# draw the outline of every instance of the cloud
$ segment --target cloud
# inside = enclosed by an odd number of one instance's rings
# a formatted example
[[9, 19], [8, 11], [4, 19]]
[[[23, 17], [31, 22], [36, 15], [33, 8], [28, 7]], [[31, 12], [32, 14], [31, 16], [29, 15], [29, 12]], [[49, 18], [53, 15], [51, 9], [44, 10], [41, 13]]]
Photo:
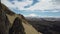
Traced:
[[54, 16], [50, 15], [52, 16], [46, 15], [41, 15], [33, 14], [29, 14], [27, 15], [23, 15], [26, 17], [35, 17], [46, 18], [44, 17], [49, 18], [60, 18], [60, 16]]
[[[53, 0], [55, 1], [49, 0], [39, 0], [39, 2], [33, 6], [32, 6], [28, 8], [25, 8], [23, 7], [31, 4], [34, 2], [31, 0], [32, 1], [28, 0], [24, 1], [20, 2], [21, 1], [14, 0], [13, 3], [8, 1], [9, 0], [1, 0], [2, 4], [3, 3], [10, 8], [18, 8], [18, 10], [33, 10], [31, 11], [37, 10], [51, 10], [56, 9], [60, 9], [60, 5], [57, 5], [53, 3], [56, 2], [56, 3], [60, 1], [58, 0]], [[58, 11], [53, 11], [56, 12]], [[42, 11], [44, 12], [46, 11]], [[48, 12], [49, 12], [50, 11], [48, 11]]]
[[41, 1], [38, 0], [29, 0], [32, 1], [32, 4], [30, 4], [26, 6], [24, 6], [24, 8], [28, 8], [35, 5], [37, 3]]
[[31, 13], [33, 14], [25, 15], [27, 18], [27, 16], [30, 17], [37, 17], [39, 15], [35, 14]]
[[38, 16], [35, 14], [30, 14], [29, 16], [34, 17]]
[[10, 2], [7, 0], [2, 0], [1, 2], [3, 3], [10, 8], [14, 7], [13, 8], [15, 7], [16, 9], [16, 7], [20, 10], [25, 10], [24, 6], [25, 6], [32, 3], [31, 1], [27, 0], [24, 2], [20, 2], [16, 0], [15, 0], [11, 2]]
[[9, 9], [14, 8], [15, 8], [17, 7], [6, 0], [1, 0], [1, 3], [5, 4]]
[[13, 0], [15, 1], [10, 1], [10, 2], [7, 0], [1, 0], [1, 2], [11, 9], [16, 13], [19, 14], [23, 14], [24, 16], [37, 17], [60, 17], [60, 4], [57, 3], [60, 3], [60, 1], [58, 0], [39, 0], [39, 2], [34, 5], [29, 7], [30, 8], [25, 8], [23, 7], [31, 4], [34, 2], [32, 0], [30, 1], [28, 0], [20, 2], [22, 1]]
[[52, 0], [53, 3], [57, 5], [60, 5], [60, 0]]
[[34, 6], [27, 9], [30, 10], [44, 10], [55, 9], [60, 9], [60, 6], [59, 8], [60, 5], [55, 5], [53, 4], [52, 0], [42, 0]]

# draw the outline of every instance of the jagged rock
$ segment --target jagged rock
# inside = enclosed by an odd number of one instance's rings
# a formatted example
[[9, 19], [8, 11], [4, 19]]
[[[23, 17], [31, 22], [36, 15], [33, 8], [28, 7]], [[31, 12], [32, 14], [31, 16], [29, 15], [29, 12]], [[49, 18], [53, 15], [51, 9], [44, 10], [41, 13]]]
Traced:
[[12, 33], [17, 34], [25, 34], [23, 25], [22, 24], [22, 20], [18, 17], [16, 17], [12, 26], [10, 29], [10, 33], [8, 34], [14, 34]]
[[9, 24], [10, 24], [5, 12], [4, 12], [1, 7], [0, 5], [1, 10], [0, 11], [0, 34], [9, 34]]

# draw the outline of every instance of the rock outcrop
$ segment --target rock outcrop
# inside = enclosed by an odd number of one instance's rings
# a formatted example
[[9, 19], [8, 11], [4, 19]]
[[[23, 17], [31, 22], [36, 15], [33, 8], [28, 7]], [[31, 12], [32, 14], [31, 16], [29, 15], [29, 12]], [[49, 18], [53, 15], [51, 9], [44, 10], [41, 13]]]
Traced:
[[18, 16], [14, 21], [13, 25], [12, 26], [10, 29], [9, 34], [14, 34], [12, 33], [19, 34], [25, 34], [23, 24], [22, 26], [22, 21], [21, 18], [20, 20]]
[[[1, 9], [0, 9], [0, 34], [9, 34], [9, 27], [10, 27], [10, 23], [6, 15], [6, 13], [4, 12], [4, 10], [2, 9], [2, 6], [0, 5], [0, 7]], [[1, 3], [0, 3], [1, 4]]]

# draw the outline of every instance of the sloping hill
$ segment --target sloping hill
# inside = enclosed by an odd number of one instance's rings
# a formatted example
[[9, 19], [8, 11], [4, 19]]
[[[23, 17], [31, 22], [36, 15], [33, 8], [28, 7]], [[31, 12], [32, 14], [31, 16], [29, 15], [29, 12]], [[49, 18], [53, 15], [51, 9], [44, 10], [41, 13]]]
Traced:
[[[25, 31], [26, 34], [41, 34], [39, 32], [35, 30], [35, 28], [32, 27], [32, 25], [28, 24], [27, 20], [24, 17], [23, 15], [20, 14], [16, 14], [10, 10], [10, 9], [0, 2], [1, 5], [0, 7], [1, 8], [1, 11], [0, 12], [1, 14], [0, 14], [0, 24], [2, 24], [2, 25], [0, 25], [0, 28], [4, 26], [5, 27], [5, 29], [4, 28], [0, 29], [0, 34], [10, 34], [10, 33], [13, 33], [12, 30], [13, 30], [13, 27], [15, 28], [19, 26], [13, 25], [15, 22], [14, 22], [16, 18], [19, 18], [19, 20], [16, 23], [18, 25], [17, 23], [22, 23], [24, 28], [23, 31]], [[14, 33], [19, 33], [20, 34], [21, 33], [21, 31], [16, 32], [16, 30], [14, 30]], [[19, 20], [21, 20], [20, 22]], [[10, 33], [9, 33], [10, 30]], [[6, 18], [8, 18], [6, 19]], [[1, 21], [1, 20], [3, 20]], [[6, 20], [8, 20], [6, 21]], [[8, 21], [10, 21], [8, 22]], [[6, 27], [6, 26], [8, 26]], [[14, 26], [12, 27], [12, 26]], [[7, 28], [8, 27], [8, 29]], [[6, 31], [6, 30], [8, 30]], [[1, 32], [1, 31], [3, 31]], [[4, 19], [3, 18], [4, 18]], [[3, 21], [4, 20], [4, 21]], [[3, 23], [2, 23], [3, 22]], [[8, 24], [7, 23], [8, 23]], [[19, 27], [20, 27], [20, 26]], [[21, 28], [20, 28], [21, 29]], [[5, 32], [5, 33], [4, 33]]]

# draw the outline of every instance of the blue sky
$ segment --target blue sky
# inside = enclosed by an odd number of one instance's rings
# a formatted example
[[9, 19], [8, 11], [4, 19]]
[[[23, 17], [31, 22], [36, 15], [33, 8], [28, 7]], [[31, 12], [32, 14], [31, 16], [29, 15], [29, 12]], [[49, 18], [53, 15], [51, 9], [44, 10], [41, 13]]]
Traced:
[[8, 8], [9, 6], [9, 9], [18, 14], [21, 14], [27, 17], [30, 17], [28, 16], [32, 17], [30, 16], [35, 17], [60, 17], [60, 3], [59, 5], [60, 1], [60, 0], [1, 0], [1, 2], [7, 6]]

